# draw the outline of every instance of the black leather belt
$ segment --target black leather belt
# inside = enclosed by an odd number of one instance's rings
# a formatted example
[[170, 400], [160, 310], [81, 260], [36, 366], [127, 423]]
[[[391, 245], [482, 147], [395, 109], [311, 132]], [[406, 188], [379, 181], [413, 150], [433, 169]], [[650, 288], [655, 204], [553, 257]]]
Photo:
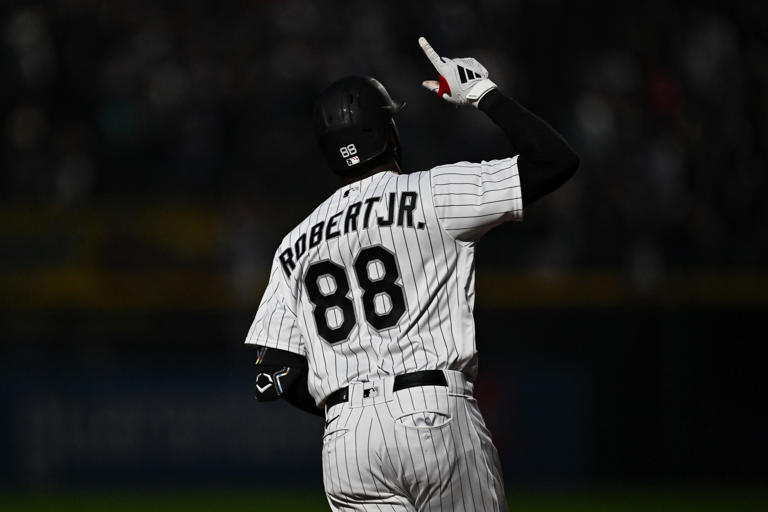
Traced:
[[[393, 392], [413, 387], [422, 386], [448, 386], [444, 373], [440, 370], [426, 370], [394, 376]], [[335, 405], [349, 401], [349, 387], [344, 387], [335, 391], [328, 396], [325, 403], [327, 409]], [[371, 389], [365, 389], [363, 393], [363, 398], [368, 398]]]

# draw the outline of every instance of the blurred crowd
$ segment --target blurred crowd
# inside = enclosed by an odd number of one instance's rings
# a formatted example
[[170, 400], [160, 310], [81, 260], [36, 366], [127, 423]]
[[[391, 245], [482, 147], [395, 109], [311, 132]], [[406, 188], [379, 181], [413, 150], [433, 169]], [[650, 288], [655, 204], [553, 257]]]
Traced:
[[476, 112], [459, 111], [428, 96], [418, 85], [433, 72], [415, 42], [422, 33], [446, 56], [474, 56], [486, 65], [499, 85], [559, 129], [582, 157], [580, 173], [561, 192], [537, 205], [527, 220], [528, 242], [514, 262], [523, 268], [535, 266], [619, 268], [648, 275], [669, 268], [762, 268], [768, 260], [767, 208], [759, 193], [765, 189], [768, 142], [768, 20], [758, 2], [642, 2], [629, 5], [603, 1], [574, 4], [563, 0], [536, 1], [330, 2], [149, 2], [61, 0], [54, 2], [9, 2], [0, 8], [0, 195], [4, 208], [52, 208], [55, 213], [121, 204], [127, 209], [181, 202], [222, 214], [221, 262], [236, 269], [261, 271], [284, 231], [311, 211], [335, 186], [314, 143], [310, 122], [313, 97], [334, 79], [352, 73], [375, 75], [409, 105], [399, 118], [406, 168], [419, 171], [451, 160], [503, 157], [509, 149], [494, 127]]
[[[563, 188], [527, 209], [525, 222], [492, 230], [479, 246], [477, 325], [484, 379], [478, 389], [512, 481], [660, 482], [765, 479], [765, 426], [757, 411], [761, 359], [752, 355], [768, 298], [768, 207], [760, 196], [768, 184], [768, 11], [759, 0], [622, 2], [547, 0], [314, 1], [300, 0], [147, 2], [123, 0], [53, 0], [0, 2], [0, 322], [4, 332], [0, 346], [0, 481], [48, 483], [167, 477], [271, 482], [277, 473], [318, 477], [314, 424], [295, 420], [288, 410], [251, 408], [252, 355], [242, 345], [279, 239], [335, 189], [338, 181], [326, 168], [310, 127], [313, 100], [326, 85], [347, 74], [374, 75], [408, 105], [398, 116], [405, 169], [415, 172], [448, 162], [505, 157], [513, 151], [497, 127], [473, 108], [456, 109], [420, 86], [434, 72], [416, 42], [422, 34], [446, 57], [476, 57], [502, 89], [557, 128], [581, 156], [581, 169]], [[274, 454], [289, 446], [295, 453], [276, 462]]]

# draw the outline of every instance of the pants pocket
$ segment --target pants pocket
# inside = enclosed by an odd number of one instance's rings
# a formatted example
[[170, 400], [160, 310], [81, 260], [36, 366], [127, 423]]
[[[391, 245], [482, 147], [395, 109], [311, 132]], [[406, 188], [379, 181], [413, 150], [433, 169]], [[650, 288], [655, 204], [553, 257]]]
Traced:
[[411, 429], [424, 429], [439, 428], [450, 424], [453, 418], [451, 403], [456, 400], [452, 397], [448, 396], [447, 389], [438, 387], [432, 388], [428, 387], [409, 393], [405, 390], [399, 392], [405, 394], [397, 400], [399, 407], [397, 413], [393, 419], [396, 425]]
[[444, 426], [452, 420], [451, 416], [442, 412], [436, 411], [418, 411], [420, 412], [409, 413], [395, 419], [396, 423], [405, 427], [418, 428], [432, 428]]
[[336, 429], [326, 432], [323, 437], [322, 441], [323, 447], [338, 440], [346, 434], [348, 433], [348, 429]]

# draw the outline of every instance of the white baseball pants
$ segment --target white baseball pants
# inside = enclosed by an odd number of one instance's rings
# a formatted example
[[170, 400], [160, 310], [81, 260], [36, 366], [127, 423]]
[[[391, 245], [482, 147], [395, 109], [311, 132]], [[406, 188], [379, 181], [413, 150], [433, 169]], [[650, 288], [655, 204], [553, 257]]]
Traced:
[[[365, 383], [359, 382], [349, 385], [349, 401], [331, 407], [327, 411], [322, 457], [325, 489], [330, 506], [335, 511], [455, 512], [470, 511], [507, 511], [499, 458], [476, 402], [472, 396], [473, 386], [460, 372], [444, 370], [448, 386], [422, 386], [392, 392], [393, 377]], [[368, 399], [363, 397], [364, 390], [371, 389]]]

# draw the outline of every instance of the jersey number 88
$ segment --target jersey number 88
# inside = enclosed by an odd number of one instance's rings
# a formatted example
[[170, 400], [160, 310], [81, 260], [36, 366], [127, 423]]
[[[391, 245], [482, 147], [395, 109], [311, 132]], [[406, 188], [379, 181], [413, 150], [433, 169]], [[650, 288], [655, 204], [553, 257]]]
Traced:
[[[361, 250], [354, 262], [354, 272], [363, 291], [362, 300], [366, 321], [377, 330], [387, 329], [396, 325], [405, 311], [405, 299], [402, 287], [396, 282], [400, 277], [394, 254], [382, 246], [378, 245]], [[331, 261], [328, 260], [312, 264], [308, 269], [304, 279], [309, 298], [313, 305], [313, 314], [318, 333], [323, 339], [330, 343], [338, 343], [346, 340], [356, 323], [356, 318], [353, 300], [347, 297], [351, 288], [344, 267]], [[329, 325], [329, 309], [336, 319], [340, 313], [343, 320], [334, 327]], [[330, 277], [335, 286], [327, 285], [323, 291], [321, 287], [321, 279]], [[376, 267], [377, 271], [375, 277], [371, 276], [371, 267]]]

